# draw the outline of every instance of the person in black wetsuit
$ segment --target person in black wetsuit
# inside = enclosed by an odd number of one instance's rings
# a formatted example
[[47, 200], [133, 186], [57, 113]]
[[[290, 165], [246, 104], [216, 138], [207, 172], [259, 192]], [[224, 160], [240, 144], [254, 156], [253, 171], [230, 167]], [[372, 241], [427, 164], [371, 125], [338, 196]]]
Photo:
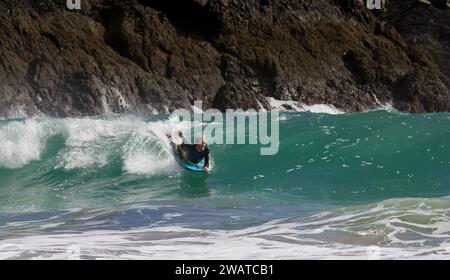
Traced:
[[198, 137], [195, 144], [186, 144], [185, 139], [180, 131], [179, 135], [183, 140], [182, 144], [177, 146], [171, 139], [170, 135], [166, 136], [168, 137], [173, 148], [175, 152], [181, 153], [182, 157], [186, 160], [194, 164], [197, 164], [204, 159], [204, 170], [207, 171], [209, 170], [209, 149], [207, 144], [203, 137]]

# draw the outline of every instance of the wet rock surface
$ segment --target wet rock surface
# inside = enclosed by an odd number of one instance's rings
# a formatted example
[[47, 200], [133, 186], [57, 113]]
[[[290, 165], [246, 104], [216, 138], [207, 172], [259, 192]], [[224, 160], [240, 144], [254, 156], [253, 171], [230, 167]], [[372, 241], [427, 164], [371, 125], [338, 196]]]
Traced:
[[120, 112], [165, 113], [177, 108], [190, 108], [195, 100], [202, 100], [205, 108], [270, 108], [267, 97], [285, 100], [293, 100], [308, 104], [326, 103], [346, 111], [361, 111], [377, 107], [391, 101], [397, 109], [408, 112], [450, 111], [450, 39], [450, 9], [422, 5], [414, 1], [390, 1], [386, 12], [374, 13], [364, 8], [352, 6], [353, 1], [291, 0], [189, 0], [178, 1], [138, 0], [131, 1], [109, 0], [82, 0], [82, 9], [70, 11], [63, 0], [30, 1], [5, 0], [0, 3], [0, 117], [11, 117], [42, 114], [53, 116], [81, 116]]

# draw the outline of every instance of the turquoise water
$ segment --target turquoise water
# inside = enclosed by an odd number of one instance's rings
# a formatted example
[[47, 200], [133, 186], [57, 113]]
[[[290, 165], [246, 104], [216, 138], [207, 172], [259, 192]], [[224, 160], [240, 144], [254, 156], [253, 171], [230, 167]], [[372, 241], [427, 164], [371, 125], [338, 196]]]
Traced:
[[[386, 111], [374, 111], [366, 113], [334, 115], [306, 113], [280, 113], [280, 149], [275, 156], [260, 156], [260, 145], [211, 145], [212, 169], [209, 175], [186, 172], [179, 167], [170, 154], [164, 132], [174, 128], [185, 130], [187, 125], [169, 116], [141, 116], [129, 115], [76, 119], [56, 119], [43, 117], [13, 120], [0, 120], [0, 243], [5, 249], [0, 258], [37, 258], [42, 255], [64, 257], [67, 244], [79, 244], [82, 258], [108, 257], [133, 258], [314, 258], [343, 257], [347, 258], [448, 257], [450, 252], [450, 113], [415, 115]], [[193, 247], [197, 255], [189, 254]], [[61, 240], [62, 234], [71, 236]]]

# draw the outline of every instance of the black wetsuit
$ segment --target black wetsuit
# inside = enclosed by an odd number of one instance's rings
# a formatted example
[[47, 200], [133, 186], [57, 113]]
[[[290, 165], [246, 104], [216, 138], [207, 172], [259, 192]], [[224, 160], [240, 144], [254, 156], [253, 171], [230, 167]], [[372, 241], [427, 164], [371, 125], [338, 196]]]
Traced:
[[195, 144], [181, 144], [178, 149], [181, 149], [183, 153], [183, 157], [189, 161], [195, 164], [199, 163], [202, 159], [205, 159], [205, 163], [204, 166], [207, 167], [209, 166], [209, 150], [207, 145], [203, 151], [198, 151]]

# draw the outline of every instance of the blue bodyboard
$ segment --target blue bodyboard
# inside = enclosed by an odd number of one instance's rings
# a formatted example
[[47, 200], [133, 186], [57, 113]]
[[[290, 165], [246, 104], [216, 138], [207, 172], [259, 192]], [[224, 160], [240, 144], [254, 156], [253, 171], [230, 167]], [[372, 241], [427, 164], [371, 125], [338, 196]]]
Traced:
[[179, 156], [178, 152], [175, 153], [175, 158], [178, 163], [179, 164], [184, 168], [191, 171], [204, 172], [206, 173], [207, 172], [203, 169], [204, 165], [204, 160], [203, 160], [197, 164], [195, 164], [188, 162]]

